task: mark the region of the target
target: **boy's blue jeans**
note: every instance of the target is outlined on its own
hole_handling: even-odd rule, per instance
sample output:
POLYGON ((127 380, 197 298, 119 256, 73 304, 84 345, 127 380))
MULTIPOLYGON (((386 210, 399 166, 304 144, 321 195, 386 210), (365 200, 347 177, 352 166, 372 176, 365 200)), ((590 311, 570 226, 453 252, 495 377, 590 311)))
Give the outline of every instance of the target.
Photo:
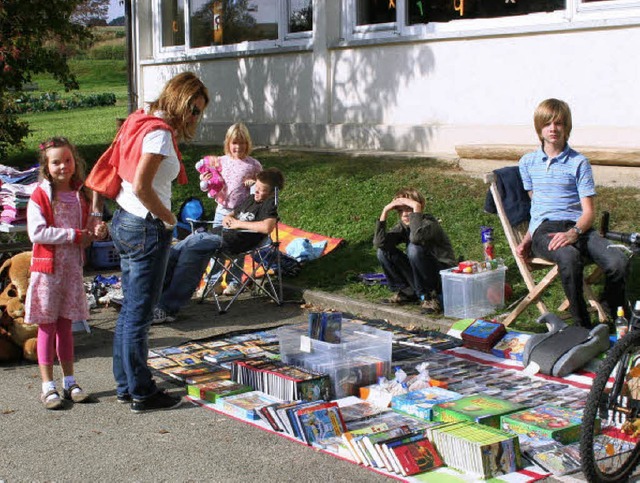
POLYGON ((121 258, 123 302, 116 326, 113 345, 113 371, 117 386, 117 395, 129 394, 134 399, 143 400, 153 395, 158 390, 147 364, 148 352, 148 332, 151 324, 153 310, 162 287, 172 236, 172 231, 165 228, 161 221, 148 218, 144 219, 118 208, 113 217, 111 231, 112 238, 121 258))
POLYGON ((377 249, 377 257, 387 278, 390 290, 401 291, 409 296, 415 296, 419 298, 424 295, 427 299, 434 293, 441 294, 442 290, 440 274, 440 270, 449 268, 441 263, 423 246, 409 243, 406 253, 397 247, 387 250, 377 249))
POLYGON ((216 254, 222 243, 222 237, 208 232, 200 232, 188 236, 171 248, 168 265, 164 281, 164 288, 158 306, 170 314, 175 314, 190 300, 200 281, 210 259, 216 254))

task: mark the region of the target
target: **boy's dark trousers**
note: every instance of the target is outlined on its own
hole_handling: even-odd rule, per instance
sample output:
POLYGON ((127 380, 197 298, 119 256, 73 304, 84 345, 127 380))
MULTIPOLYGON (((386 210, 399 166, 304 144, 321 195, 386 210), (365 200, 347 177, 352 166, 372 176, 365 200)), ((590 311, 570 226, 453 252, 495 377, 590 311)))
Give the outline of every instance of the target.
POLYGON ((628 260, 621 250, 607 247, 615 243, 600 236, 595 230, 591 229, 580 235, 578 241, 571 245, 552 251, 548 249, 550 234, 567 231, 576 223, 572 221, 544 221, 535 231, 532 238, 532 251, 535 256, 546 259, 558 264, 561 279, 565 294, 570 304, 569 309, 575 324, 587 328, 592 328, 591 322, 583 292, 583 275, 585 260, 592 260, 604 271, 606 278, 605 288, 602 299, 608 303, 613 318, 617 306, 624 305, 625 282, 628 260))
POLYGON ((386 250, 378 249, 376 254, 386 276, 391 290, 402 292, 410 297, 419 297, 423 295, 428 299, 433 293, 440 294, 442 290, 441 283, 440 271, 449 267, 439 262, 424 246, 408 243, 406 253, 396 247, 386 250))

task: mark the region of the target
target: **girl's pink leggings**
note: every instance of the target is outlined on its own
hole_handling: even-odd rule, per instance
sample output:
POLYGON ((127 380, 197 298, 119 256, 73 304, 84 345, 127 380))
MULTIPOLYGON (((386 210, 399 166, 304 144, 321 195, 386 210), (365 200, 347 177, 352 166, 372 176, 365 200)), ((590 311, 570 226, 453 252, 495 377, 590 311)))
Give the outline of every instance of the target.
POLYGON ((59 318, 56 323, 41 324, 38 326, 37 343, 37 351, 38 363, 41 365, 53 365, 57 349, 58 360, 62 362, 74 361, 74 349, 72 329, 72 321, 64 318, 59 318))

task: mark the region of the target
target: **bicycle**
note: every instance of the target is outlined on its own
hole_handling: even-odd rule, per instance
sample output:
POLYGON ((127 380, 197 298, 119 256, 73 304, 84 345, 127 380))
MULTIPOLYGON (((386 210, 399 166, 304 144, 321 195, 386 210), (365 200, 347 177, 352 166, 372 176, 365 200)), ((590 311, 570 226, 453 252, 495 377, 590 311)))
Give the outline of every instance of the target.
POLYGON ((613 232, 608 230, 608 213, 604 213, 599 232, 606 238, 624 243, 631 254, 625 299, 629 305, 630 320, 628 333, 617 342, 609 351, 606 358, 598 370, 589 393, 583 415, 580 448, 582 471, 589 482, 620 482, 628 480, 640 461, 640 301, 640 270, 640 233, 613 232))

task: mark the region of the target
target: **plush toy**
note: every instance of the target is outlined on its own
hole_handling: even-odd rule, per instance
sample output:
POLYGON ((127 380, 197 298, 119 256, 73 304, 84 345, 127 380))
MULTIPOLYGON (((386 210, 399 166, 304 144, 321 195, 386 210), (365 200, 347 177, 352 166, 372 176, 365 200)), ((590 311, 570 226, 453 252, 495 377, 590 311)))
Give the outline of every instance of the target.
POLYGON ((196 169, 200 174, 211 173, 212 177, 208 180, 200 180, 200 189, 205 192, 209 198, 214 198, 224 186, 224 180, 221 175, 220 170, 221 168, 217 157, 213 156, 206 156, 200 160, 195 164, 196 169))
POLYGON ((29 282, 31 257, 33 253, 30 251, 20 253, 5 261, 0 268, 0 278, 4 275, 6 270, 9 279, 17 291, 17 295, 21 301, 25 300, 29 282))
POLYGON ((7 284, 0 294, 0 308, 2 312, 0 319, 0 326, 2 330, 0 337, 0 360, 6 361, 15 360, 16 349, 19 358, 21 353, 26 360, 37 361, 36 349, 37 333, 37 325, 24 323, 24 302, 29 283, 31 251, 21 253, 7 260, 0 268, 0 275, 8 276, 7 284), (14 347, 8 347, 6 343, 8 340, 14 347))
POLYGON ((22 348, 22 355, 25 359, 36 362, 37 360, 37 355, 36 351, 38 326, 35 324, 25 324, 24 319, 25 311, 23 303, 17 298, 10 299, 5 307, 3 317, 7 331, 11 340, 17 347, 22 348))

